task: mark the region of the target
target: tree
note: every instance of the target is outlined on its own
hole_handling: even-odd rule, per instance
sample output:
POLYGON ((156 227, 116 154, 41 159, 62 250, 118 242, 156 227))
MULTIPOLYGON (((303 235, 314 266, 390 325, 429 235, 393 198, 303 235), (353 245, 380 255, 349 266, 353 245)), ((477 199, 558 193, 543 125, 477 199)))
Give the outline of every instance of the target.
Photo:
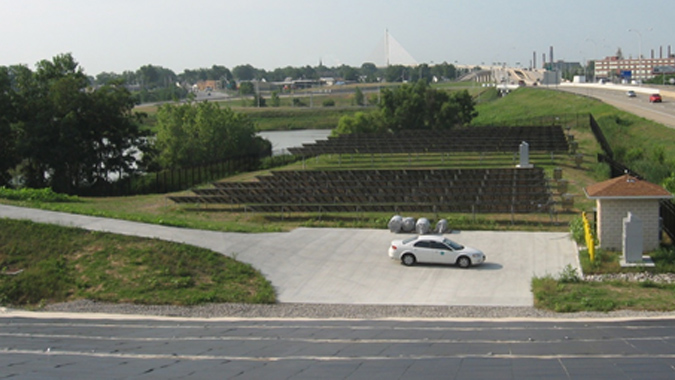
POLYGON ((279 96, 278 91, 273 91, 271 94, 270 101, 270 105, 273 107, 279 107, 281 103, 281 100, 279 96))
POLYGON ((347 65, 342 65, 340 68, 341 75, 345 81, 356 81, 358 78, 358 71, 354 68, 347 65))
POLYGON ((420 80, 423 80, 429 84, 432 80, 432 73, 430 68, 427 64, 423 63, 424 64, 417 65, 419 66, 411 71, 410 79, 412 82, 416 82, 420 80))
POLYGON ((455 66, 444 61, 443 63, 435 65, 431 67, 431 71, 432 75, 440 79, 442 78, 447 79, 455 79, 458 73, 455 66))
POLYGON ((344 134, 367 133, 378 133, 385 132, 386 129, 378 112, 357 112, 352 116, 346 115, 341 117, 336 128, 331 133, 332 136, 336 136, 344 134))
POLYGON ((16 139, 15 134, 11 126, 15 121, 15 111, 13 103, 14 93, 10 79, 11 70, 7 67, 0 67, 0 136, 3 136, 0 140, 0 186, 5 186, 10 182, 11 178, 9 171, 19 162, 15 150, 16 139))
POLYGON ((473 100, 466 90, 457 92, 451 94, 431 88, 423 79, 413 85, 405 84, 393 89, 383 89, 381 95, 378 111, 353 117, 348 116, 341 118, 336 129, 335 134, 390 131, 395 132, 406 129, 424 130, 433 129, 449 129, 458 125, 468 124, 477 114, 474 108, 473 100))
POLYGON ((211 69, 207 71, 207 79, 212 80, 218 80, 228 82, 233 80, 233 76, 229 69, 228 70, 225 66, 213 65, 211 69))
POLYGON ((98 74, 97 74, 95 78, 95 83, 101 85, 109 84, 112 81, 120 79, 120 75, 116 74, 112 72, 102 72, 98 74))
POLYGON ((363 106, 364 104, 364 95, 362 91, 359 87, 356 87, 355 91, 354 100, 355 104, 359 106, 363 106))
POLYGON ((368 62, 364 63, 363 63, 360 70, 360 74, 365 77, 366 82, 376 82, 377 80, 377 76, 378 70, 375 64, 368 62))
POLYGON ((141 86, 144 88, 149 89, 174 86, 177 81, 177 76, 172 70, 159 66, 145 65, 138 69, 136 74, 141 86))
POLYGON ((249 81, 255 79, 257 74, 257 70, 249 64, 244 65, 240 65, 233 68, 232 73, 237 80, 242 81, 249 81))
POLYGON ((122 86, 122 81, 114 81, 95 90, 88 89, 88 78, 70 54, 55 56, 52 61, 43 60, 37 64, 35 73, 23 66, 13 67, 12 82, 16 120, 13 126, 16 136, 15 144, 16 154, 23 161, 18 170, 25 185, 32 187, 50 186, 56 192, 72 192, 100 181, 108 181, 112 173, 121 176, 134 171, 136 149, 143 146, 143 136, 138 127, 139 115, 132 112, 135 105, 134 97, 122 86))
POLYGON ((244 82, 239 83, 239 91, 241 95, 250 95, 255 93, 255 88, 252 82, 248 81, 244 82))
POLYGON ((266 100, 261 94, 254 94, 253 101, 252 99, 251 105, 254 107, 267 107, 266 100))
POLYGON ((409 72, 409 68, 402 65, 391 65, 386 68, 385 73, 385 80, 388 82, 401 82, 408 81, 410 78, 409 72))
POLYGON ((207 102, 200 103, 168 104, 160 106, 157 113, 157 135, 155 145, 158 155, 158 161, 163 168, 177 168, 193 166, 222 161, 234 157, 253 154, 259 155, 268 153, 271 149, 270 143, 256 136, 256 131, 253 123, 246 115, 234 112, 229 108, 220 108, 215 103, 207 102))
POLYGON ((455 125, 466 125, 470 123, 472 119, 476 117, 478 113, 475 109, 475 103, 473 99, 466 89, 461 91, 451 93, 451 101, 457 105, 454 121, 455 125))

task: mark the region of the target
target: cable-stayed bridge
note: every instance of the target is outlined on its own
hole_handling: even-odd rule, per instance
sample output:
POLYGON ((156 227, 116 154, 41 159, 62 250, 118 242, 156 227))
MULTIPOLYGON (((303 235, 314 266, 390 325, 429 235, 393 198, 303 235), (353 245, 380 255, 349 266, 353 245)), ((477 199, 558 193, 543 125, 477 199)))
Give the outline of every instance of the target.
POLYGON ((391 65, 415 66, 419 64, 408 51, 386 30, 383 37, 369 57, 371 62, 380 67, 385 67, 391 65))

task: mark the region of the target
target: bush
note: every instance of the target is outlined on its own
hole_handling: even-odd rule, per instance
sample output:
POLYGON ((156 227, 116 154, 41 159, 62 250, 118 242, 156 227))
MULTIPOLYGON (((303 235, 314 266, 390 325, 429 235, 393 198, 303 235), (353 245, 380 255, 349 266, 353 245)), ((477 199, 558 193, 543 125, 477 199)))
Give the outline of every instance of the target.
POLYGON ((332 99, 327 99, 323 101, 322 105, 325 107, 331 107, 335 106, 335 101, 332 99))
POLYGON ((581 281, 581 279, 576 269, 569 264, 560 272, 558 280, 562 283, 576 283, 581 281))
POLYGON ((51 188, 33 189, 29 188, 15 189, 11 189, 4 187, 0 187, 0 198, 11 200, 26 201, 49 202, 71 202, 78 201, 77 197, 54 192, 51 188))
POLYGON ((581 244, 585 244, 585 236, 583 220, 581 216, 575 216, 570 222, 570 231, 573 239, 576 243, 581 244))

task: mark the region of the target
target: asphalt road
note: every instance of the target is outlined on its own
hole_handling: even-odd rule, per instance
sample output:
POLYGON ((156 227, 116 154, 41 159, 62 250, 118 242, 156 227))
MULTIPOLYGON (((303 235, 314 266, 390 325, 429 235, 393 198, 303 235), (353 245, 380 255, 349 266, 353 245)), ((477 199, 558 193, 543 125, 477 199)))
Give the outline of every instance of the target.
POLYGON ((419 379, 640 379, 675 379, 675 324, 673 320, 615 321, 521 321, 499 322, 486 321, 328 320, 216 320, 68 318, 48 317, 41 319, 16 316, 4 319, 0 313, 0 378, 35 379, 209 379, 419 379))
POLYGON ((620 86, 608 84, 606 85, 596 85, 578 86, 566 85, 556 86, 555 88, 562 91, 572 92, 578 94, 595 98, 623 110, 667 126, 671 128, 675 128, 675 95, 672 91, 657 87, 620 86), (663 97, 663 103, 648 103, 649 94, 654 92, 660 92, 663 97), (636 91, 637 96, 633 98, 629 98, 626 94, 627 88, 636 91))

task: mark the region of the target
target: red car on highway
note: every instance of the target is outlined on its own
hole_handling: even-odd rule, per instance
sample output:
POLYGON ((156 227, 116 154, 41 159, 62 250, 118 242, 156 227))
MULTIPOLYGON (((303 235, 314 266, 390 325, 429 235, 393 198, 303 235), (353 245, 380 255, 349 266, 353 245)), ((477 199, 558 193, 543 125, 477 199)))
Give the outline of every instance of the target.
POLYGON ((660 103, 662 102, 662 98, 661 98, 660 94, 652 94, 651 96, 650 94, 649 101, 650 103, 654 103, 658 102, 660 103))

